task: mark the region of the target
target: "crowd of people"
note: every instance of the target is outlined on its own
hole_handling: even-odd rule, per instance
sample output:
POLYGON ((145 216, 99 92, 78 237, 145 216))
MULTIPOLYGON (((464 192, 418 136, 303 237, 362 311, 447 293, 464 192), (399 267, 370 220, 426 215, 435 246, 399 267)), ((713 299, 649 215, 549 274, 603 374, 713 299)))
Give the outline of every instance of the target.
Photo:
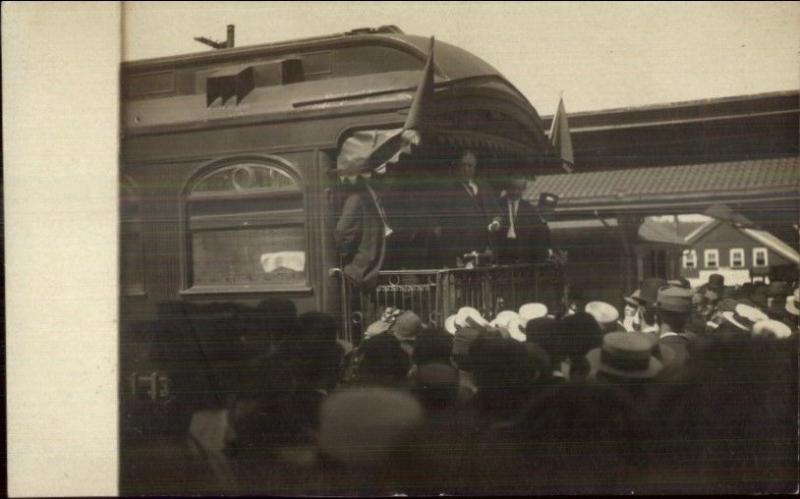
POLYGON ((237 369, 234 387, 213 407, 196 408, 188 421, 188 453, 158 451, 147 454, 167 482, 178 483, 180 492, 318 495, 613 493, 788 492, 797 486, 797 344, 800 291, 785 284, 725 286, 721 276, 712 276, 708 283, 693 290, 686 281, 645 280, 626 300, 624 312, 605 302, 574 303, 565 316, 554 316, 543 303, 529 303, 487 318, 471 307, 463 307, 440 328, 427 325, 413 311, 389 309, 367 329, 356 346, 337 338, 337 321, 329 314, 314 312, 297 315, 290 300, 265 305, 272 315, 240 339, 250 352, 246 369, 237 369))

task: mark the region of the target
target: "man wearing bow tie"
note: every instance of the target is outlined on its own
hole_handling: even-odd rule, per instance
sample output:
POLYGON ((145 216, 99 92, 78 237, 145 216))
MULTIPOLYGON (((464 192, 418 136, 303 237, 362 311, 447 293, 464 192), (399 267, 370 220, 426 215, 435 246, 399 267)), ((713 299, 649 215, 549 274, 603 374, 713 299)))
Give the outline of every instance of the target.
POLYGON ((547 259, 550 246, 550 236, 549 229, 537 209, 521 197, 527 185, 525 178, 514 178, 501 196, 500 204, 507 222, 506 226, 503 227, 500 248, 500 262, 505 264, 542 262, 547 259))

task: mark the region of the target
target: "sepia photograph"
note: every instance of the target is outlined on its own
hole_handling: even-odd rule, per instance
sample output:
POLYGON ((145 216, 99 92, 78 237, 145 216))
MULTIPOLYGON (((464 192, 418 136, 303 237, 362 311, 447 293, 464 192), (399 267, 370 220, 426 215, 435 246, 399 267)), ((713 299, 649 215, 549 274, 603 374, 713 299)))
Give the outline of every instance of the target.
POLYGON ((105 294, 115 303, 114 419, 119 495, 409 496, 798 493, 798 335, 800 331, 800 9, 799 2, 574 2, 286 3, 120 2, 113 100, 117 165, 105 165, 112 181, 97 191, 114 197, 113 283, 105 294))

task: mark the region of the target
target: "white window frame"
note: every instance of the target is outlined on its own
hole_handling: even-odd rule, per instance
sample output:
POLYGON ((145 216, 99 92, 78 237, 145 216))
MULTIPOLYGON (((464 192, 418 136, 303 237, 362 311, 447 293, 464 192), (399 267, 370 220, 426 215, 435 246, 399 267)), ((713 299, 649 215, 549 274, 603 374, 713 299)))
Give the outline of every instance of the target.
POLYGON ((683 268, 688 269, 697 269, 697 251, 693 250, 684 250, 683 255, 683 268), (687 265, 691 262, 691 266, 687 265))
POLYGON ((731 248, 729 251, 729 260, 730 258, 729 264, 730 268, 745 268, 745 252, 743 248, 731 248), (735 259, 734 255, 739 255, 740 262, 739 266, 735 264, 735 259))
POLYGON ((753 267, 769 267, 768 251, 766 247, 756 247, 752 249, 753 267), (763 253, 763 257, 764 263, 763 265, 759 265, 757 256, 759 253, 763 253))
POLYGON ((710 268, 719 269, 719 253, 718 249, 705 249, 704 252, 704 268, 710 268), (715 265, 713 266, 709 265, 710 255, 714 255, 714 261, 715 265))

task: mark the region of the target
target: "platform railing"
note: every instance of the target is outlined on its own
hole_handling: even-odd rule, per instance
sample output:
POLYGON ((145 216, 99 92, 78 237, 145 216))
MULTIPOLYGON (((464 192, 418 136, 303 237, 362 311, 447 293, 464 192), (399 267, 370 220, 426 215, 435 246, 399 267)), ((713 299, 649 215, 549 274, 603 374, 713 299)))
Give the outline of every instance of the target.
POLYGON ((387 307, 395 307, 404 310, 414 310, 427 325, 443 327, 445 319, 463 306, 475 307, 487 318, 494 317, 501 309, 517 310, 523 303, 535 301, 544 303, 556 314, 561 313, 564 305, 564 282, 562 268, 552 261, 537 264, 490 266, 467 269, 444 269, 388 270, 380 272, 376 289, 366 291, 358 289, 342 278, 341 272, 333 272, 340 278, 341 292, 341 310, 343 338, 351 342, 357 342, 368 325, 378 319, 387 307))

